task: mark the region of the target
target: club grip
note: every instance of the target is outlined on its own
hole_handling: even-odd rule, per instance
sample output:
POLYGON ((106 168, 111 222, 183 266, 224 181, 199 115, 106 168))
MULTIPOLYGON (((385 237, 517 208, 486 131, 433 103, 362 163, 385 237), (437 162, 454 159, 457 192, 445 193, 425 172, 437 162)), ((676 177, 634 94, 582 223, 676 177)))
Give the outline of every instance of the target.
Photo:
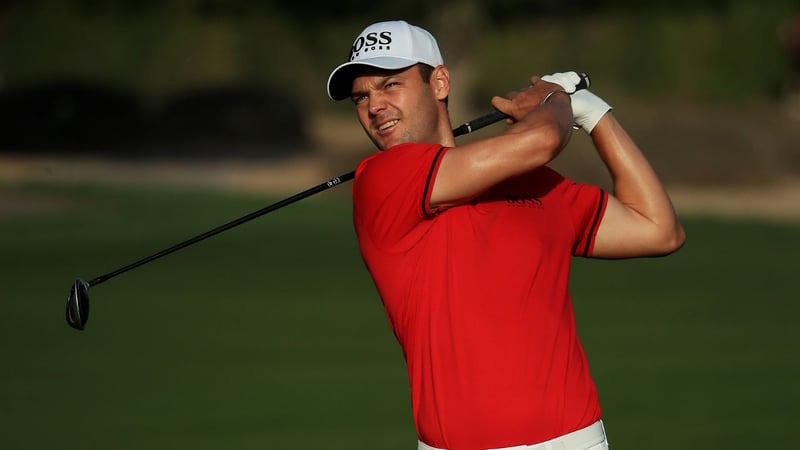
POLYGON ((576 86, 576 92, 577 90, 581 90, 588 89, 591 85, 591 80, 588 74, 584 72, 581 72, 577 74, 580 76, 581 80, 576 86))

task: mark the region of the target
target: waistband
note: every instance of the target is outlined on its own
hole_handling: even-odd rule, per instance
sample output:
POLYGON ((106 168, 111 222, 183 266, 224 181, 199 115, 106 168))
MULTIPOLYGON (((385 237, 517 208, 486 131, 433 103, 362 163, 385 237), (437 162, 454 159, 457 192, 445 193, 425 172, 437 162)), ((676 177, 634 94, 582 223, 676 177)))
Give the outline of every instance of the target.
MULTIPOLYGON (((500 448, 488 449, 486 450, 583 450, 599 444, 606 440, 605 432, 602 420, 598 421, 586 427, 541 443, 500 448)), ((433 447, 419 441, 418 444, 418 450, 447 450, 433 447)))

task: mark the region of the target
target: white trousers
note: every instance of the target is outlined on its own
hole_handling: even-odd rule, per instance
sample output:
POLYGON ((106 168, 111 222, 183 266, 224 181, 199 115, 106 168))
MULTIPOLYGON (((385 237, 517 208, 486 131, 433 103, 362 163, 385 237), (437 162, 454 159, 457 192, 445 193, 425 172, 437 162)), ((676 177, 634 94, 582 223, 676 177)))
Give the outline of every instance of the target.
MULTIPOLYGON (((584 428, 555 438, 545 442, 529 445, 523 445, 485 450, 608 450, 609 448, 602 420, 599 420, 593 424, 584 428)), ((418 450, 447 450, 433 447, 419 441, 418 444, 418 450)))

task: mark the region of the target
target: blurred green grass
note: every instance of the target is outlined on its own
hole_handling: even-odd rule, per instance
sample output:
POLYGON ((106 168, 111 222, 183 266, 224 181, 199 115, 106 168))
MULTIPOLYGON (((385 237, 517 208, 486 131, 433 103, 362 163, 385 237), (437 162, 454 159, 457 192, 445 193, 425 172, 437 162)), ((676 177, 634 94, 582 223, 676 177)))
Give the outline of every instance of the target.
MULTIPOLYGON (((64 303, 74 276, 91 279, 273 202, 274 198, 203 191, 42 184, 3 186, 6 194, 28 203, 47 198, 49 208, 36 213, 0 216, 2 295, 5 312, 1 315, 0 428, 4 449, 80 448, 85 449, 255 448, 408 449, 416 447, 404 366, 375 291, 360 258, 351 225, 349 186, 307 199, 92 288, 92 315, 84 333, 69 329, 64 321, 64 303)), ((669 258, 617 261, 576 260, 572 286, 580 334, 599 388, 611 443, 614 449, 712 449, 794 448, 800 373, 796 260, 800 252, 799 225, 693 217, 684 219, 689 238, 684 249, 669 258)))

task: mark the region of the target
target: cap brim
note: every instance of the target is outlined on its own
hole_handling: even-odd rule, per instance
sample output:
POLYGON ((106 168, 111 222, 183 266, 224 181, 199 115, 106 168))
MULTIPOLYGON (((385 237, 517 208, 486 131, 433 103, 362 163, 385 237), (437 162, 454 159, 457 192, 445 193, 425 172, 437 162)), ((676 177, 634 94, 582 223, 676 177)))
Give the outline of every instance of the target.
POLYGON ((333 71, 329 77, 327 85, 328 94, 331 99, 338 101, 350 97, 352 89, 352 82, 359 72, 367 68, 375 68, 389 70, 395 70, 409 67, 418 63, 418 61, 404 58, 394 57, 377 57, 373 58, 348 62, 339 66, 333 71))

